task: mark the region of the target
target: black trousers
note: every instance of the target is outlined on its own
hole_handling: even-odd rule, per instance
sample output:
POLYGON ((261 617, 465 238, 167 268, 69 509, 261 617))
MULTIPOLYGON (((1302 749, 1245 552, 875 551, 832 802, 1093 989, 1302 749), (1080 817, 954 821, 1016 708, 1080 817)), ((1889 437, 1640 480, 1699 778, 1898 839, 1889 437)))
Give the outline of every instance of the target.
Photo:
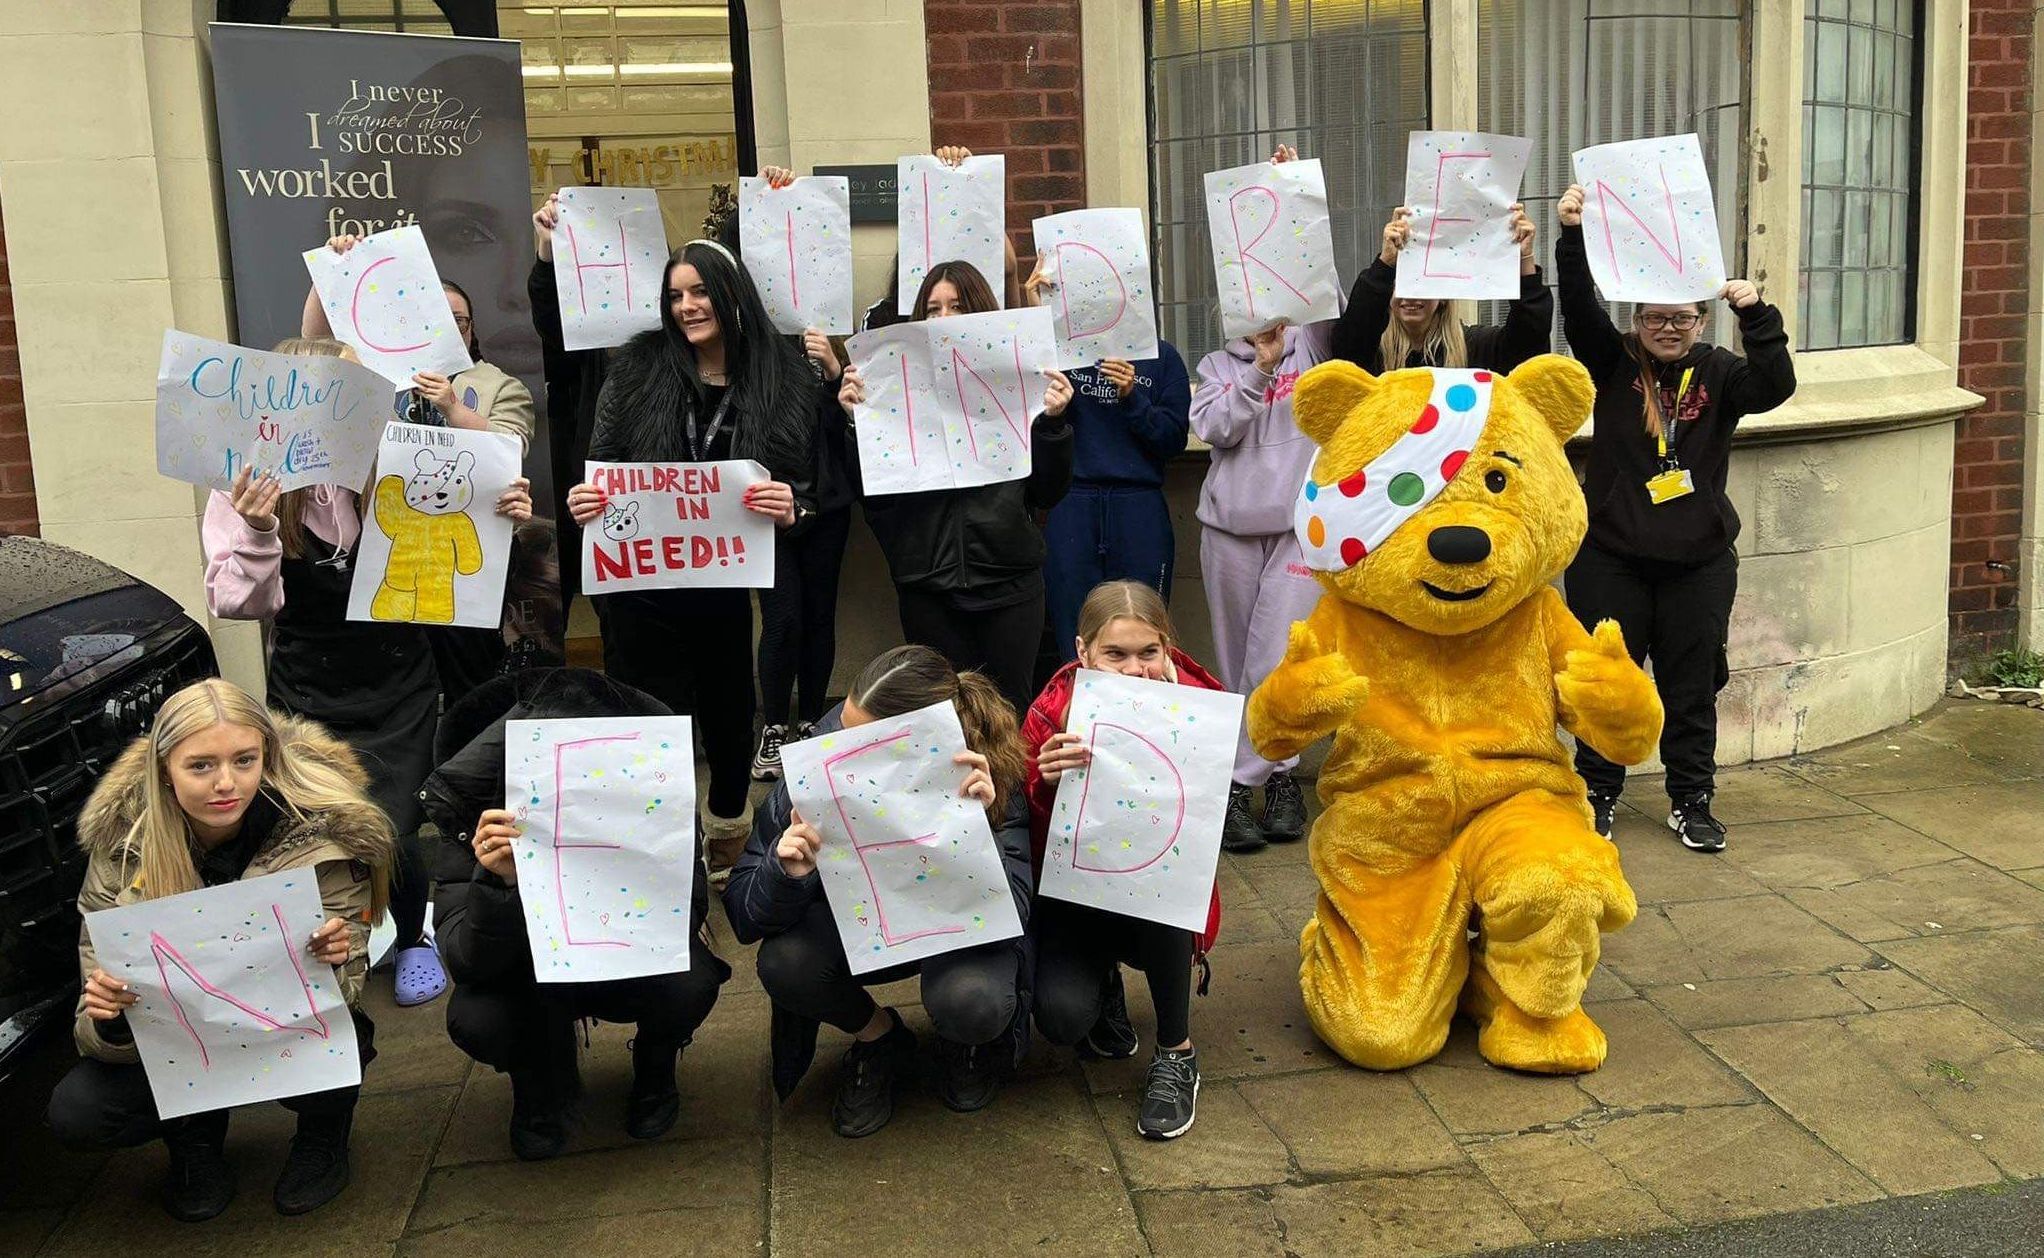
POLYGON ((472 1058, 503 1072, 562 1065, 574 1059, 574 1021, 583 1017, 636 1026, 638 1037, 648 1044, 685 1046, 708 1016, 718 996, 721 974, 715 959, 692 949, 690 969, 679 973, 628 979, 568 984, 457 984, 449 1000, 446 1020, 451 1041, 472 1058))
MULTIPOLYGON (((85 1057, 60 1081, 50 1097, 47 1114, 50 1125, 61 1141, 74 1146, 97 1148, 123 1148, 143 1145, 187 1124, 210 1126, 224 1133, 231 1110, 217 1110, 170 1120, 160 1119, 143 1065, 112 1063, 85 1057)), ((305 1120, 342 1120, 351 1116, 359 1096, 359 1085, 282 1099, 279 1103, 305 1120)), ((375 1059, 374 1023, 358 1009, 351 1009, 363 1069, 375 1059)))
POLYGON ((1090 1031, 1099 1018, 1112 967, 1126 962, 1145 973, 1157 1018, 1157 1044, 1172 1047, 1188 1041, 1195 937, 1190 931, 1089 907, 1040 897, 1035 901, 1031 931, 1037 950, 1034 1017, 1045 1038, 1059 1045, 1074 1045, 1090 1031))
POLYGON ((1014 707, 1019 721, 1035 697, 1032 671, 1045 624, 1045 593, 1039 583, 1029 597, 1013 605, 985 610, 962 609, 953 596, 897 587, 901 623, 906 642, 938 650, 959 670, 975 669, 987 674, 1014 707))
POLYGON ((709 811, 717 817, 734 818, 743 813, 748 791, 755 699, 753 681, 751 592, 743 588, 615 593, 593 597, 601 621, 606 675, 651 694, 679 714, 692 716, 710 768, 709 811))
POLYGON ((760 981, 774 1003, 792 1012, 854 1034, 868 1024, 878 1006, 865 989, 920 974, 922 1003, 939 1037, 952 1043, 969 1046, 989 1043, 1012 1030, 1018 1006, 1019 951, 1014 940, 999 941, 861 975, 852 975, 828 905, 820 899, 812 903, 799 926, 761 941, 757 962, 760 981))
MULTIPOLYGON (((1587 629, 1604 619, 1616 619, 1634 661, 1650 660, 1666 716, 1660 746, 1669 796, 1675 800, 1714 790, 1717 731, 1716 697, 1728 680, 1727 640, 1737 584, 1737 555, 1732 549, 1700 565, 1687 565, 1619 556, 1586 541, 1566 572, 1565 591, 1569 607, 1587 629)), ((1616 795, 1622 789, 1625 770, 1579 742, 1575 766, 1592 791, 1616 795)))
POLYGON ((799 706, 793 710, 796 719, 814 723, 824 715, 836 650, 835 620, 840 575, 851 524, 850 507, 821 514, 800 534, 779 540, 774 587, 760 591, 761 632, 758 647, 758 674, 765 723, 786 724, 799 687, 799 706))

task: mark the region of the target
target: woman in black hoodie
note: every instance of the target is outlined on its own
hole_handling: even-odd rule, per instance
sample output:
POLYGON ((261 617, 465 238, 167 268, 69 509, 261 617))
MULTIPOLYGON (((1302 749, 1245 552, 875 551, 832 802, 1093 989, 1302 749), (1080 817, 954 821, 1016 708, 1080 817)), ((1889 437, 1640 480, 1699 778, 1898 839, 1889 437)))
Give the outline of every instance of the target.
MULTIPOLYGON (((746 490, 747 508, 772 517, 784 531, 805 527, 815 517, 814 437, 820 409, 830 405, 828 392, 794 346, 775 332, 751 280, 722 244, 696 239, 675 250, 668 262, 660 328, 639 334, 613 353, 597 405, 587 459, 598 462, 701 462, 747 458, 763 464, 774 479, 746 490)), ((710 768, 708 842, 712 868, 726 868, 743 842, 755 706, 751 591, 744 589, 688 589, 612 593, 594 597, 603 628, 605 672, 697 720, 710 768)), ((586 527, 602 515, 605 496, 596 486, 581 482, 568 491, 567 504, 574 521, 586 527)))
MULTIPOLYGON (((1746 357, 1699 341, 1709 313, 1703 302, 1639 305, 1631 332, 1620 334, 1595 290, 1581 229, 1584 189, 1572 185, 1557 204, 1562 228, 1555 255, 1563 323, 1569 345, 1597 384, 1593 436, 1585 488, 1589 517, 1586 539, 1564 578, 1568 602, 1585 627, 1615 618, 1635 662, 1651 657, 1666 716, 1660 749, 1671 803, 1668 825, 1692 850, 1717 851, 1725 847, 1725 828, 1710 812, 1715 785, 1716 697, 1728 680, 1727 637, 1737 578, 1738 517, 1725 491, 1734 429, 1745 415, 1774 409, 1794 395, 1796 380, 1782 316, 1748 280, 1730 280, 1721 293, 1738 320, 1746 357)), ((1625 771, 1579 743, 1575 763, 1588 788, 1599 832, 1608 836, 1625 771)))

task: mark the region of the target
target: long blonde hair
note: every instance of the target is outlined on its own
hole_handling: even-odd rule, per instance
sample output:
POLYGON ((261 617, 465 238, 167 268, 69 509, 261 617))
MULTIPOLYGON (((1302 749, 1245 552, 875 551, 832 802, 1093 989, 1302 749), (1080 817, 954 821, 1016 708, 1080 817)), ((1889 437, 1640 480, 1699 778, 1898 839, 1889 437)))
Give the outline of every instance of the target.
POLYGON ((996 797, 986 810, 995 829, 1003 822, 1009 798, 1024 782, 1029 755, 1020 735, 1015 710, 992 681, 977 671, 957 672, 943 655, 925 646, 907 645, 887 651, 867 665, 851 687, 850 702, 875 719, 905 714, 949 700, 958 714, 967 747, 987 757, 996 797))
POLYGON ((1463 325, 1453 312, 1451 301, 1440 300, 1418 339, 1408 334, 1402 322, 1394 315, 1388 320, 1379 345, 1381 367, 1384 372, 1399 370, 1406 367, 1416 349, 1426 365, 1459 370, 1468 365, 1468 355, 1463 325))
MULTIPOLYGON (((315 814, 347 812, 389 831, 389 820, 340 769, 281 738, 274 716, 244 690, 218 678, 199 681, 171 695, 159 709, 148 738, 149 755, 143 786, 143 806, 122 843, 120 853, 123 860, 139 861, 144 898, 153 899, 198 889, 202 884, 194 858, 194 843, 187 816, 178 802, 169 777, 170 757, 186 739, 222 724, 258 731, 262 741, 262 776, 259 791, 269 796, 286 816, 300 824, 315 814)), ((380 920, 388 901, 389 868, 372 865, 371 921, 380 920)))
MULTIPOLYGON (((294 559, 302 557, 304 544, 303 514, 306 500, 312 489, 308 487, 286 492, 280 496, 276 509, 278 536, 284 557, 294 559)), ((271 351, 283 355, 336 357, 354 361, 360 361, 350 348, 336 339, 313 337, 291 337, 278 342, 271 351)))

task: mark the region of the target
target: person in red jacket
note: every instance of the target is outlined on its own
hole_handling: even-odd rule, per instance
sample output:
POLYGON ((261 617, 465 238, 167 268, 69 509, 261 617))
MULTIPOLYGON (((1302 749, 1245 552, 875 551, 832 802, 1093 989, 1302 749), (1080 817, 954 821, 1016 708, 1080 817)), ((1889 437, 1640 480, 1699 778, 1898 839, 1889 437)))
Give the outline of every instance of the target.
MULTIPOLYGON (((1218 887, 1211 898, 1206 929, 1199 936, 1179 927, 1040 897, 1030 927, 1037 955, 1034 1002, 1036 1026, 1047 1039, 1103 1058, 1124 1059, 1135 1055, 1139 1042, 1128 1016, 1119 967, 1125 962, 1145 972, 1156 1013, 1157 1043, 1137 1124, 1140 1136, 1170 1140, 1192 1127, 1200 1076, 1189 1024, 1193 968, 1202 961, 1219 928, 1218 887)), ((1030 754, 1027 781, 1034 872, 1040 880, 1049 818, 1062 774, 1086 766, 1091 754, 1076 735, 1065 731, 1077 670, 1085 668, 1221 691, 1227 687, 1177 647, 1166 607, 1154 587, 1125 579, 1095 586, 1079 609, 1075 661, 1063 665, 1028 709, 1022 736, 1030 754)))

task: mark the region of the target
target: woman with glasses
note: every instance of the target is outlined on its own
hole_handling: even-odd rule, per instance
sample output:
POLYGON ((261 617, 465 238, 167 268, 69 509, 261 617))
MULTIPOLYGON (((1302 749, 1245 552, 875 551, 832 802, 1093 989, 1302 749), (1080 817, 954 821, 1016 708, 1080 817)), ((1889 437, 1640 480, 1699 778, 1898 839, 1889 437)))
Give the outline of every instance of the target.
MULTIPOLYGON (((1671 803, 1668 825, 1691 850, 1714 852, 1725 847, 1725 828, 1710 811, 1715 785, 1716 697, 1728 679, 1726 639, 1738 574, 1734 543, 1741 523, 1725 491, 1732 435, 1743 416, 1773 409, 1794 395, 1796 381, 1783 318, 1750 281, 1731 279, 1720 293, 1738 320, 1746 357, 1701 341, 1709 313, 1703 301, 1637 306, 1630 331, 1620 334, 1595 290, 1581 228, 1584 190, 1572 185, 1557 204, 1562 229, 1555 254, 1563 325, 1568 344, 1596 381, 1594 428, 1585 489, 1590 521, 1585 541, 1564 578, 1569 605, 1586 627, 1615 618, 1635 662, 1650 658, 1666 716, 1660 749, 1671 803)), ((1587 784, 1598 831, 1608 838, 1625 771, 1579 743, 1575 766, 1587 784)))

